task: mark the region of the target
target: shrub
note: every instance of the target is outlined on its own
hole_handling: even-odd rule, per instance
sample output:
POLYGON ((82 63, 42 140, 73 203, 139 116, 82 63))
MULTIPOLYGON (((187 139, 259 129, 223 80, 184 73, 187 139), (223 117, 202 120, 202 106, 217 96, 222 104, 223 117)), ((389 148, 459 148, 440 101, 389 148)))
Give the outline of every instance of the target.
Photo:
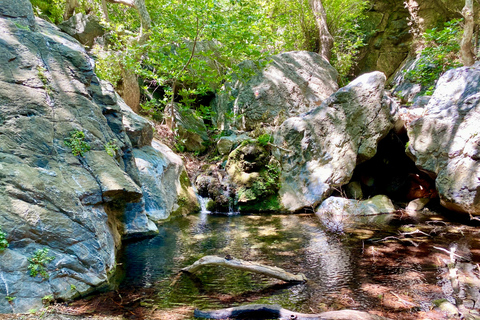
POLYGON ((49 277, 46 268, 47 264, 56 258, 52 256, 48 256, 49 249, 45 248, 43 249, 39 249, 34 252, 28 259, 29 263, 28 269, 31 277, 35 277, 39 275, 44 279, 48 279, 49 277))
POLYGON ((73 155, 78 156, 84 156, 84 154, 90 150, 90 147, 88 143, 84 141, 85 137, 85 136, 84 132, 77 130, 75 131, 74 131, 70 134, 70 138, 65 138, 64 142, 67 147, 71 148, 72 152, 73 155))
POLYGON ((258 144, 262 146, 264 146, 268 145, 268 144, 273 142, 273 137, 269 134, 261 134, 257 139, 258 144))
POLYGON ((120 148, 116 145, 115 141, 110 141, 105 145, 105 149, 108 155, 111 155, 109 156, 114 157, 119 149, 120 148))
POLYGON ((4 251, 9 245, 9 244, 6 238, 6 233, 3 232, 0 227, 0 252, 4 251))
POLYGON ((436 28, 427 30, 423 36, 427 46, 420 52, 420 57, 418 62, 416 68, 406 71, 405 78, 415 83, 421 84, 424 89, 424 94, 431 95, 433 92, 434 86, 438 78, 447 70, 461 66, 458 57, 458 53, 460 48, 459 43, 459 39, 461 32, 460 25, 461 19, 457 19, 445 23, 444 28, 440 30, 436 28))

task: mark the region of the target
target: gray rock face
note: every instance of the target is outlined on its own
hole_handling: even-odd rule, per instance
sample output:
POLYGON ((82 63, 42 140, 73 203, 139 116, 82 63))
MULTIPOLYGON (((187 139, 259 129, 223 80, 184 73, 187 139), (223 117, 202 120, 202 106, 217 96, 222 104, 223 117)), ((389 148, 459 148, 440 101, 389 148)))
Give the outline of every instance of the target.
POLYGON ((318 106, 330 95, 338 89, 336 81, 338 75, 335 69, 318 54, 310 52, 288 52, 271 57, 272 60, 262 72, 252 65, 251 68, 257 72, 245 85, 240 80, 234 85, 233 94, 236 99, 232 102, 229 96, 222 96, 217 99, 217 125, 221 128, 229 128, 227 115, 233 113, 235 120, 234 126, 242 130, 251 130, 260 124, 280 124, 288 118, 310 110, 318 106))
POLYGON ((385 74, 378 72, 374 72, 361 76, 353 81, 347 86, 339 90, 331 96, 319 107, 305 114, 291 118, 284 122, 274 135, 274 144, 280 148, 273 148, 273 154, 279 161, 281 165, 281 187, 280 191, 281 203, 288 211, 296 211, 305 207, 314 207, 322 201, 336 188, 348 183, 357 164, 369 159, 375 155, 378 142, 392 129, 397 106, 384 95, 385 74))
POLYGON ((414 121, 407 127, 410 140, 408 151, 418 167, 430 173, 436 180, 436 186, 443 206, 453 210, 480 215, 480 203, 478 191, 480 187, 480 125, 480 67, 477 63, 474 67, 465 67, 447 71, 438 81, 435 92, 426 108, 424 116, 414 121))
POLYGON ((104 35, 104 28, 100 25, 99 20, 95 15, 86 15, 82 13, 78 13, 70 18, 69 20, 62 22, 59 26, 60 29, 70 35, 76 39, 81 43, 87 46, 92 46, 96 37, 104 35))
POLYGON ((134 148, 140 148, 151 145, 153 138, 153 124, 149 121, 141 116, 137 114, 125 103, 121 97, 117 94, 117 100, 123 115, 123 125, 130 140, 134 148))
POLYGON ((153 141, 152 146, 144 146, 143 148, 134 150, 135 161, 140 172, 140 177, 142 181, 142 187, 147 215, 151 220, 156 221, 168 218, 172 214, 185 214, 199 210, 199 204, 196 195, 188 177, 182 159, 166 146, 157 141, 153 141))
POLYGON ((177 124, 179 138, 184 141, 182 144, 185 148, 186 151, 194 152, 196 151, 203 152, 206 148, 205 144, 209 139, 206 126, 205 125, 202 118, 198 117, 191 109, 183 110, 180 109, 175 111, 176 121, 177 119, 176 126, 177 124))
POLYGON ((140 210, 137 217, 126 218, 126 223, 121 221, 126 207, 142 203, 142 192, 132 152, 132 146, 122 124, 122 115, 112 88, 99 80, 93 72, 93 63, 77 41, 61 32, 58 28, 39 19, 31 28, 31 7, 28 1, 4 0, 0 3, 0 149, 0 224, 11 246, 0 254, 0 313, 23 312, 42 306, 42 296, 51 295, 56 299, 68 299, 91 291, 105 284, 115 269, 115 255, 121 244, 122 235, 153 232, 156 228, 140 210), (56 258, 45 266, 49 279, 29 276, 29 259, 37 249, 50 248, 49 256, 56 258), (83 157, 73 155, 71 150, 64 142, 75 130, 82 131, 91 150, 83 157), (115 142, 118 148, 113 157, 107 154, 104 146, 109 142, 115 142), (16 298, 10 303, 6 300, 7 296, 16 298))
POLYGON ((367 45, 360 49, 359 60, 355 70, 356 75, 376 70, 384 72, 388 79, 396 72, 404 60, 414 52, 421 41, 421 36, 424 31, 439 26, 444 22, 458 17, 465 3, 463 0, 441 0, 437 1, 425 0, 407 1, 393 0, 373 0, 369 2, 370 8, 367 13, 367 18, 365 22, 367 26, 366 31, 372 32, 367 37, 367 45))

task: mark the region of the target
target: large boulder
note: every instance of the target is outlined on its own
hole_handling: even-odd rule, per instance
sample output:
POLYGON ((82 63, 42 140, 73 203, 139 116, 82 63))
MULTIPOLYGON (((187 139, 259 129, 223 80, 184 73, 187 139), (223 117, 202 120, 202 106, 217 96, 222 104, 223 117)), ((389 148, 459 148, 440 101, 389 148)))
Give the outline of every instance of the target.
POLYGON ((86 15, 82 13, 78 13, 66 21, 62 22, 59 26, 60 29, 70 35, 76 39, 81 43, 87 46, 92 46, 96 37, 102 36, 105 32, 97 16, 93 14, 91 15, 86 15))
POLYGON ((219 97, 215 106, 218 127, 223 129, 228 128, 230 122, 240 130, 250 130, 262 124, 280 124, 288 118, 313 109, 319 105, 329 96, 338 89, 337 80, 337 71, 324 59, 317 53, 303 52, 288 52, 273 56, 267 66, 261 70, 251 62, 244 62, 243 67, 256 73, 247 83, 240 80, 233 84, 232 93, 234 100, 228 93, 219 97))
POLYGON ((279 192, 281 199, 281 203, 288 211, 296 211, 305 207, 315 207, 321 202, 335 189, 349 182, 351 178, 356 165, 371 158, 375 155, 378 142, 393 128, 397 107, 384 93, 385 75, 380 72, 373 72, 357 78, 347 86, 339 90, 331 96, 319 107, 307 113, 289 119, 282 124, 274 135, 274 143, 277 147, 273 149, 273 153, 280 163, 281 167, 281 187, 279 192))
POLYGON ((154 140, 151 146, 145 146, 140 149, 134 149, 135 160, 140 173, 145 204, 145 209, 150 219, 154 221, 159 221, 167 218, 171 215, 187 214, 199 210, 199 204, 195 192, 188 176, 182 159, 164 144, 154 140))
POLYGON ((145 211, 139 211, 136 217, 124 217, 125 207, 141 203, 142 191, 132 152, 132 146, 122 124, 122 116, 113 89, 95 76, 93 62, 79 43, 54 26, 39 19, 34 22, 30 2, 23 0, 2 0, 0 4, 0 43, 0 193, 0 226, 11 246, 0 253, 0 313, 23 312, 42 307, 42 297, 51 295, 55 299, 69 299, 80 294, 85 294, 106 284, 115 270, 117 251, 124 235, 155 232, 156 228, 146 217, 145 211), (29 271, 37 267, 31 258, 46 248, 50 250, 47 255, 55 259, 50 262, 44 259, 47 280, 40 276, 32 276, 29 271), (66 143, 73 140, 86 152, 77 156, 66 143), (108 155, 106 145, 115 145, 108 155), (72 134, 84 132, 73 139, 72 134), (16 297, 10 303, 7 297, 16 297))
POLYGON ((449 70, 439 79, 434 93, 422 116, 410 123, 407 128, 410 141, 408 151, 415 164, 436 179, 436 186, 443 206, 453 210, 480 215, 480 125, 480 65, 476 64, 475 66, 449 70))

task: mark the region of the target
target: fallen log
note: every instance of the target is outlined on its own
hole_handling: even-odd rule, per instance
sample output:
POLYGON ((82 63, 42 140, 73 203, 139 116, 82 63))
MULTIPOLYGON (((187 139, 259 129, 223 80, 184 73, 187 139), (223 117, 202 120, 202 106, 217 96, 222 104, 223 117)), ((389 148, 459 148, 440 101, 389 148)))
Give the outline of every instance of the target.
POLYGON ((345 310, 324 312, 319 314, 303 314, 284 309, 277 305, 252 304, 238 307, 209 311, 201 311, 197 309, 194 312, 194 318, 215 319, 224 319, 263 320, 267 319, 290 320, 390 320, 387 318, 355 310, 345 310))
POLYGON ((280 268, 268 266, 253 262, 246 261, 238 259, 228 259, 216 256, 205 256, 191 265, 180 270, 183 272, 190 273, 194 273, 204 266, 214 265, 219 266, 223 266, 235 269, 257 273, 265 275, 288 282, 304 282, 308 280, 305 275, 301 273, 296 275, 288 272, 280 268))

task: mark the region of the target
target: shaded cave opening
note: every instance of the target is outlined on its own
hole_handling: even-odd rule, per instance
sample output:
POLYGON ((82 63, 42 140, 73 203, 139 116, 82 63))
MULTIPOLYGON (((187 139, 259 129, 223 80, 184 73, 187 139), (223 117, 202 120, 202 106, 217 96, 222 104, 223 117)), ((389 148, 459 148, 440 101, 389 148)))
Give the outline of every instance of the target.
POLYGON ((417 198, 429 198, 433 199, 438 197, 435 187, 435 180, 426 173, 418 169, 413 160, 409 158, 406 152, 406 147, 409 140, 405 130, 398 132, 392 130, 388 135, 379 142, 376 155, 372 158, 356 166, 349 184, 340 189, 343 194, 350 198, 363 199, 367 199, 380 194, 388 196, 394 203, 401 206, 417 198))

